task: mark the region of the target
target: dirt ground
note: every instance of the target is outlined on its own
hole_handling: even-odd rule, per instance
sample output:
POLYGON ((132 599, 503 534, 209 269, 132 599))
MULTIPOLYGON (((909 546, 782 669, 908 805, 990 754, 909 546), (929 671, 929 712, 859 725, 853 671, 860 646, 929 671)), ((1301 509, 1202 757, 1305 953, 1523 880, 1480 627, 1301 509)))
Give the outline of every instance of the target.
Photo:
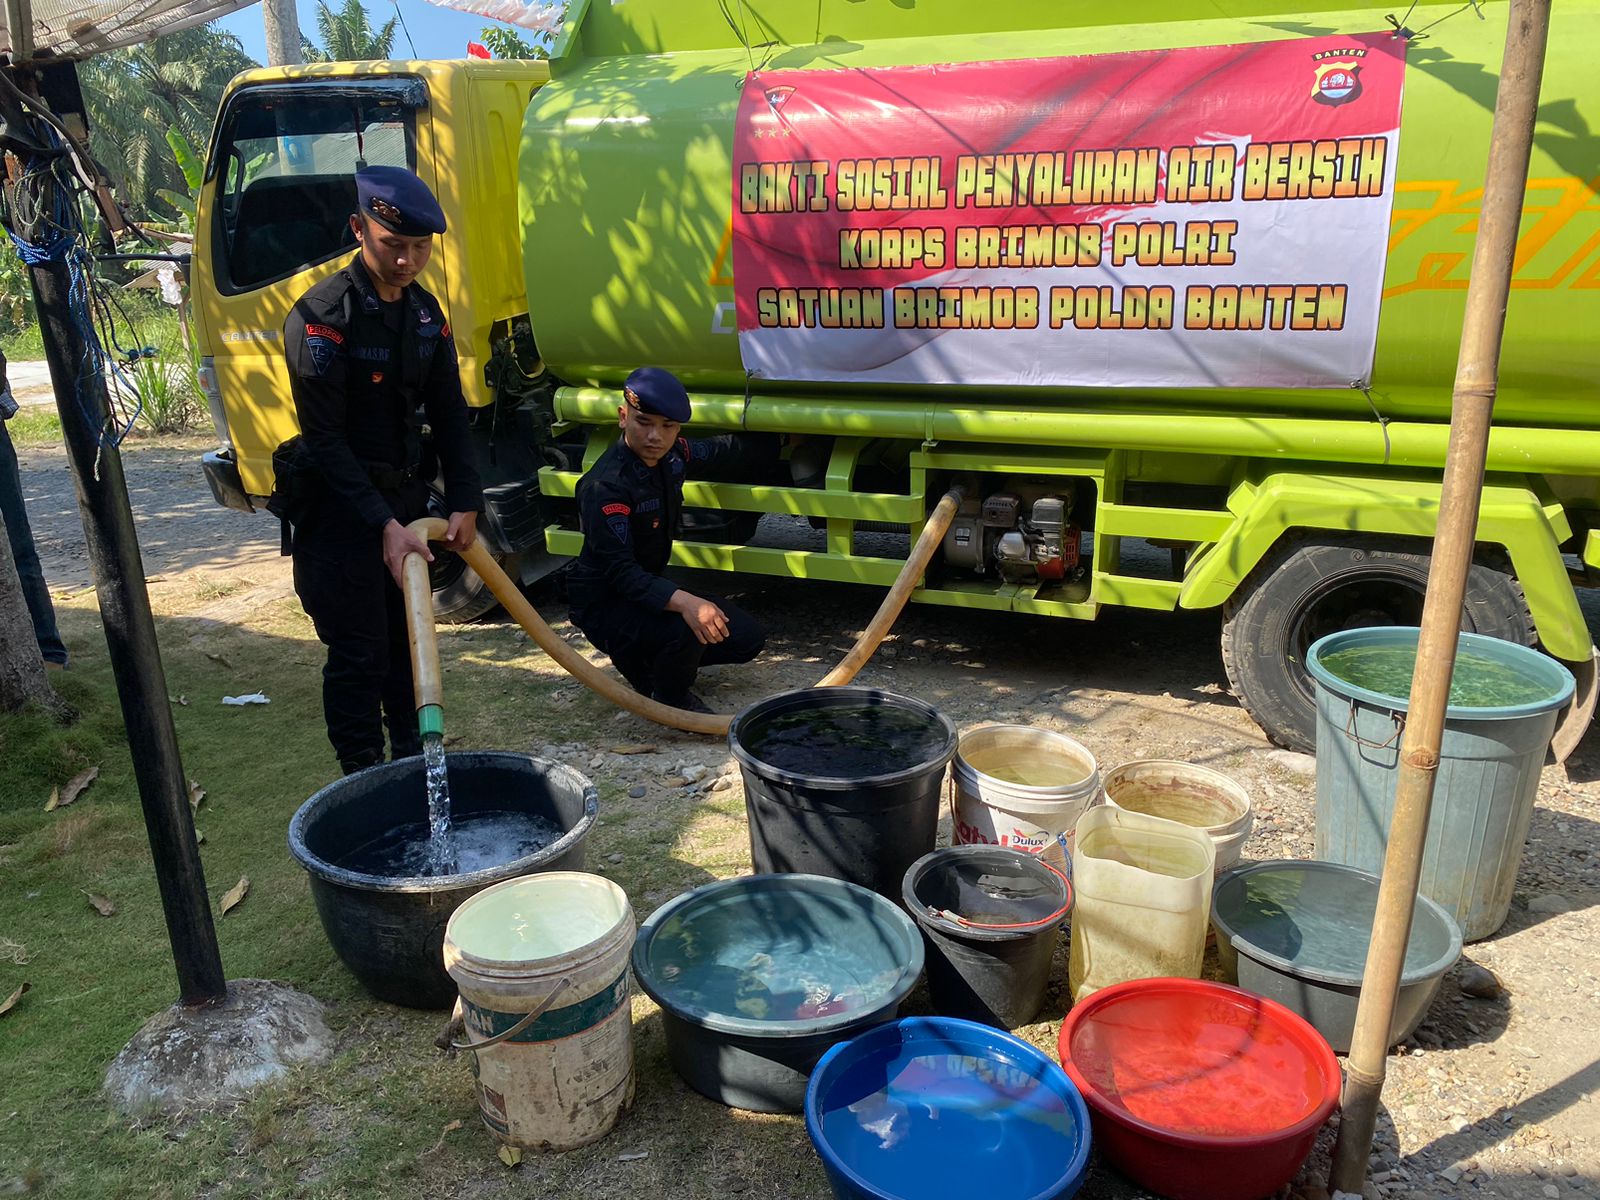
MULTIPOLYGON (((1368 1196, 1600 1197, 1600 922, 1600 740, 1592 734, 1566 767, 1546 766, 1508 923, 1490 939, 1468 946, 1415 1038, 1391 1056, 1368 1196), (1473 965, 1489 968, 1504 988, 1490 999, 1469 998, 1458 985, 1473 965)), ((1315 796, 1312 759, 1273 748, 1230 695, 1220 659, 1217 615, 1109 611, 1094 625, 913 606, 858 681, 924 698, 947 712, 963 730, 992 721, 1026 722, 1069 733, 1091 748, 1104 768, 1136 758, 1167 757, 1212 764, 1251 790, 1257 811, 1247 859, 1312 856, 1315 796)), ((202 440, 131 447, 125 460, 148 577, 250 581, 206 609, 220 620, 291 592, 274 522, 217 508, 198 471, 202 440)), ((746 607, 770 629, 768 651, 757 665, 707 671, 703 695, 721 711, 816 678, 844 651, 870 616, 879 596, 864 589, 787 581, 718 579, 714 586, 746 607)), ((740 786, 725 746, 657 730, 634 717, 599 718, 586 739, 542 748, 641 798, 673 784, 704 793, 740 786), (612 746, 657 743, 657 753, 618 755, 612 746)), ((90 582, 69 474, 61 451, 29 448, 21 453, 35 530, 52 586, 76 593, 90 582)), ((596 1161, 621 1177, 647 1178, 648 1165, 628 1155, 649 1138, 635 1114, 596 1161)), ((447 654, 521 643, 521 633, 498 616, 446 638, 447 654)), ((1064 943, 1045 1014, 1021 1034, 1053 1052, 1065 982, 1064 943)), ((1081 1195, 1124 1198, 1143 1195, 1106 1168, 1096 1169, 1081 1195)), ((1331 1127, 1293 1193, 1319 1197, 1331 1127)), ((596 1195, 674 1195, 670 1178, 596 1195)), ((670 895, 647 891, 633 898, 641 916, 670 895)), ((697 864, 716 876, 748 870, 747 862, 697 864)), ((825 1196, 812 1179, 796 1185, 795 1196, 825 1196)), ((565 617, 560 605, 545 603, 547 618, 565 617)), ((1591 626, 1600 631, 1600 609, 1589 605, 1591 626)))

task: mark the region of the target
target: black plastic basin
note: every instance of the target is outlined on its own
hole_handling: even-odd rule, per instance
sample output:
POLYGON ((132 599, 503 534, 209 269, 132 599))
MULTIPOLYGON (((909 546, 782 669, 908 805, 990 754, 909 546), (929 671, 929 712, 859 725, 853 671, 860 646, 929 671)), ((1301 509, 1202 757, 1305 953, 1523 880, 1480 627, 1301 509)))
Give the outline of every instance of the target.
POLYGON ((1007 848, 979 845, 965 845, 936 850, 910 866, 903 881, 903 905, 920 926, 925 939, 930 1001, 937 1013, 1008 1029, 1031 1023, 1043 1006, 1060 929, 1072 909, 1072 892, 1067 878, 1037 856, 1007 848))
POLYGON ((454 1002, 457 990, 442 964, 445 924, 462 901, 491 884, 535 872, 583 869, 585 840, 598 817, 597 789, 572 767, 512 751, 447 753, 452 811, 455 816, 494 812, 528 813, 555 822, 564 833, 540 851, 489 868, 455 875, 394 877, 365 874, 335 866, 355 850, 399 826, 428 820, 422 758, 417 757, 379 766, 336 781, 307 799, 291 821, 288 837, 290 851, 310 875, 312 895, 327 936, 339 958, 372 994, 386 1001, 417 1008, 445 1008, 454 1002))
POLYGON ((770 697, 741 711, 728 730, 731 752, 739 763, 744 784, 753 865, 757 872, 815 874, 857 884, 898 902, 906 868, 935 846, 944 772, 957 747, 957 732, 949 719, 923 701, 863 687, 807 688, 770 697), (894 718, 919 745, 908 757, 868 752, 849 755, 819 737, 813 768, 800 771, 770 760, 762 742, 783 723, 832 713, 882 713, 894 718))

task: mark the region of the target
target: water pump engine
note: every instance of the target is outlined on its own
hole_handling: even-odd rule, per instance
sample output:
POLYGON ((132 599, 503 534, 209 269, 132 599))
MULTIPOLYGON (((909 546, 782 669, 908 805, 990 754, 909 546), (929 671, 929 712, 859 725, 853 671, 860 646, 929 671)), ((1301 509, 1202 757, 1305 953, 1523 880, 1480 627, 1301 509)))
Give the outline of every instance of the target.
POLYGON ((1078 569, 1081 535, 1079 528, 1071 523, 1071 494, 1039 494, 1029 502, 1017 491, 993 492, 980 503, 970 500, 957 515, 943 541, 944 559, 955 568, 968 570, 980 577, 993 572, 1009 582, 1050 581, 1066 579, 1078 569))

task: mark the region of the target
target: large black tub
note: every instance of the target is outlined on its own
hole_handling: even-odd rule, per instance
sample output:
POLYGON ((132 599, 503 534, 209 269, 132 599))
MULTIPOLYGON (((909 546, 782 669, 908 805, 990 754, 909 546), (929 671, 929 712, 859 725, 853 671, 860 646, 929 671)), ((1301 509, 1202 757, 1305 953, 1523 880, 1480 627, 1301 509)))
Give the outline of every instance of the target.
POLYGON ((957 748, 957 733, 949 719, 921 700, 863 687, 807 688, 764 699, 740 712, 730 724, 729 743, 743 776, 754 870, 759 873, 805 873, 840 879, 868 888, 898 903, 906 868, 934 848, 944 773, 957 748))
POLYGON ((444 1008, 453 1003, 457 991, 443 966, 442 947, 446 923, 461 902, 491 884, 534 872, 583 869, 585 840, 598 817, 596 787, 572 767, 508 751, 447 753, 452 811, 457 819, 485 813, 527 813, 554 823, 562 832, 558 839, 536 852, 487 868, 454 875, 394 877, 360 873, 335 865, 396 827, 428 820, 423 765, 420 756, 378 766, 334 782, 307 799, 292 819, 288 835, 290 852, 309 872, 313 897, 327 935, 338 956, 367 989, 380 999, 416 1008, 444 1008))

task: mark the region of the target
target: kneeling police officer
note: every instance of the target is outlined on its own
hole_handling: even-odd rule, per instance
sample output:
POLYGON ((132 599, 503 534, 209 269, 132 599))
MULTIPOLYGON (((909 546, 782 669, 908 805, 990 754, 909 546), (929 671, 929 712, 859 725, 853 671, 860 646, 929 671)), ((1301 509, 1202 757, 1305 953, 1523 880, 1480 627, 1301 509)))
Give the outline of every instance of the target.
POLYGON ((663 577, 679 522, 684 480, 737 464, 745 452, 737 434, 690 440, 678 436, 691 414, 689 398, 681 382, 664 368, 646 367, 634 371, 625 382, 618 418, 622 435, 581 478, 576 491, 585 543, 567 579, 572 621, 595 646, 606 653, 634 689, 668 705, 698 712, 711 711, 690 689, 701 665, 750 662, 764 647, 764 633, 755 620, 724 599, 706 593, 694 594, 663 577))
POLYGON ((460 551, 473 543, 482 497, 450 326, 437 299, 414 281, 430 258, 433 236, 446 230, 444 214, 428 187, 412 172, 396 167, 368 167, 356 172, 358 210, 349 221, 360 252, 339 272, 308 290, 294 306, 285 324, 285 352, 311 486, 295 507, 293 550, 295 588, 327 651, 322 697, 330 742, 346 774, 383 761, 385 717, 392 758, 420 753, 401 580, 402 559, 413 551, 432 561, 427 545, 405 527, 428 512, 428 481, 441 470, 449 520, 445 548, 460 551), (423 418, 431 430, 432 461, 423 461, 423 418))

